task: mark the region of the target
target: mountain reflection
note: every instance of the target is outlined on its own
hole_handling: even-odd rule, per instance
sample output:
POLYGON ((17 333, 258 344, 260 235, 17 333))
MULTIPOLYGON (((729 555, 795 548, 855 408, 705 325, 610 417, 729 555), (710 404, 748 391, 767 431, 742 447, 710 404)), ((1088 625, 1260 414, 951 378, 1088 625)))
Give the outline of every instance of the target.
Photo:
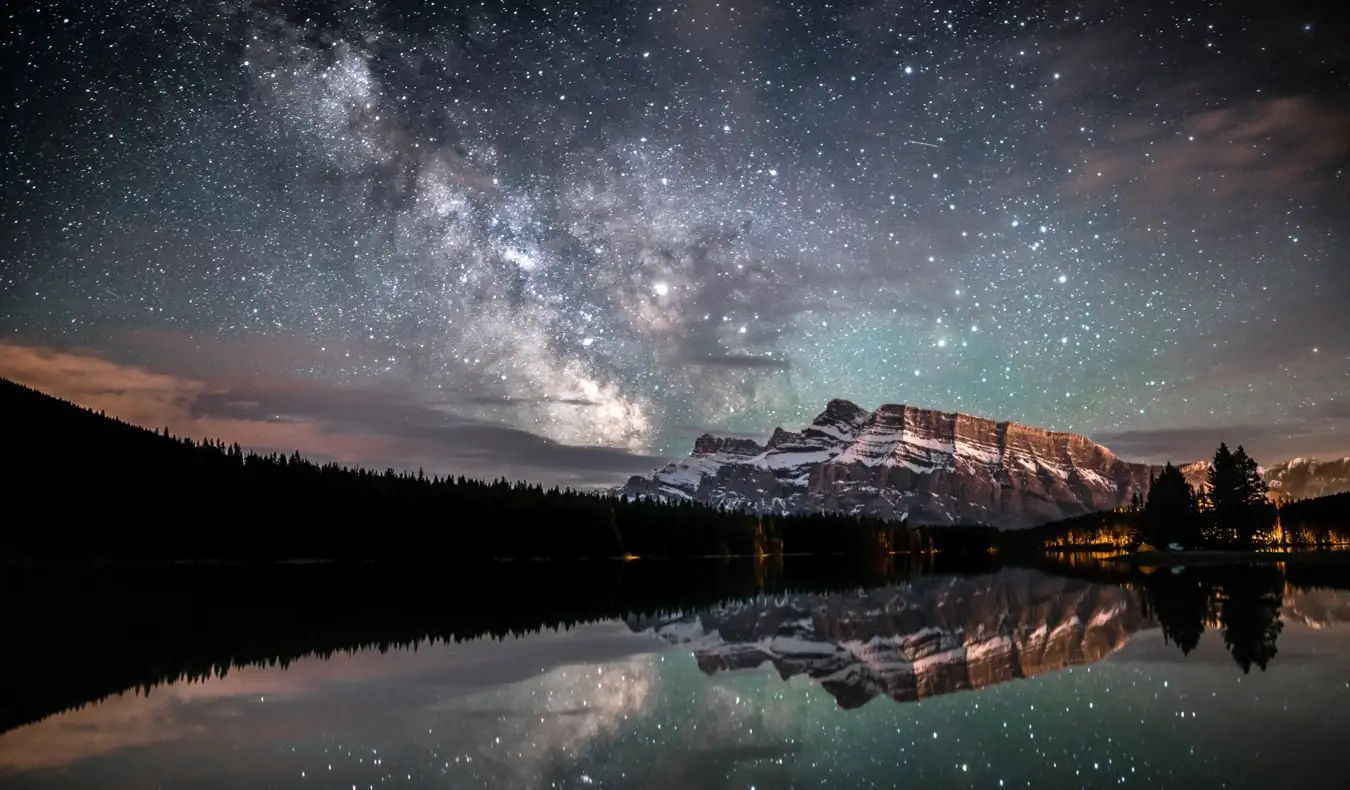
POLYGON ((1001 683, 1100 660, 1123 646, 1133 633, 1149 624, 1136 596, 1124 588, 1024 570, 1007 570, 991 576, 917 579, 913 582, 842 594, 769 597, 712 608, 680 618, 629 618, 629 626, 637 631, 650 630, 670 643, 689 645, 705 673, 745 669, 771 663, 784 679, 803 674, 820 684, 845 708, 857 708, 880 694, 904 702, 1001 683))
MULTIPOLYGON (((1165 641, 1189 656, 1207 629, 1218 630, 1228 653, 1245 674, 1255 667, 1264 671, 1276 655, 1286 597, 1298 602, 1306 596, 1288 584, 1280 567, 1269 565, 1186 570, 1140 575, 1118 585, 1010 568, 991 576, 913 579, 905 583, 845 593, 766 596, 668 617, 629 617, 627 623, 636 632, 650 632, 669 643, 690 648, 704 674, 753 669, 770 663, 784 680, 801 675, 821 685, 846 709, 859 707, 882 694, 902 703, 982 687, 1099 661, 1123 647, 1136 632, 1160 628, 1165 641)), ((1342 603, 1323 610, 1313 625, 1350 620, 1350 609, 1342 603)))

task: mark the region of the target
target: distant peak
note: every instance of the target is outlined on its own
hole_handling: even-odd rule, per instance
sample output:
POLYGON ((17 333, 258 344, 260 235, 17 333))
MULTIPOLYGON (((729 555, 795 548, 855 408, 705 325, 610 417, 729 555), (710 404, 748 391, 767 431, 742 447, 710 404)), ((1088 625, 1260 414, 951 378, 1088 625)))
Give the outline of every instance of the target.
POLYGON ((718 437, 706 432, 697 438, 694 444, 693 455, 698 456, 712 455, 721 452, 749 455, 753 455, 761 452, 763 448, 751 439, 731 437, 718 437))
POLYGON ((817 421, 824 419, 832 421, 854 422, 870 413, 850 400, 836 398, 829 401, 821 415, 817 417, 817 421))

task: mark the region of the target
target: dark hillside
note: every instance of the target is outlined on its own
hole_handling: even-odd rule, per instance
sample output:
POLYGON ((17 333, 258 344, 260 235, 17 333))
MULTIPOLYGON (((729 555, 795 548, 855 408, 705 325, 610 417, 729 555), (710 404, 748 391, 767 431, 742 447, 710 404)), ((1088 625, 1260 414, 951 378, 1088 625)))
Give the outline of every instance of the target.
POLYGON ((310 462, 295 454, 258 455, 212 440, 198 442, 130 425, 0 379, 0 413, 10 425, 4 520, 16 526, 0 536, 0 556, 37 558, 174 559, 412 558, 439 561, 481 558, 532 558, 667 557, 790 552, 874 554, 920 547, 920 536, 898 525, 871 519, 821 515, 763 518, 702 505, 623 500, 595 493, 545 489, 537 485, 363 470, 310 462))

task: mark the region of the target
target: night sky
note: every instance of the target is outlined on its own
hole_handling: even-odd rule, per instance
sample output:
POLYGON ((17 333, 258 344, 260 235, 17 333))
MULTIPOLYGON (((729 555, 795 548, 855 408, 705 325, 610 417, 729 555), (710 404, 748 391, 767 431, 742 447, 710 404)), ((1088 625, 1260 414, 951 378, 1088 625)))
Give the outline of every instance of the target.
POLYGON ((702 431, 758 436, 808 421, 832 397, 939 408, 1088 434, 1131 460, 1194 460, 1223 440, 1245 443, 1260 461, 1350 454, 1350 28, 1330 3, 773 2, 273 3, 233 3, 33 2, 6 13, 0 47, 6 84, 0 140, 0 374, 150 425, 323 458, 580 484, 612 482, 681 454, 702 431))

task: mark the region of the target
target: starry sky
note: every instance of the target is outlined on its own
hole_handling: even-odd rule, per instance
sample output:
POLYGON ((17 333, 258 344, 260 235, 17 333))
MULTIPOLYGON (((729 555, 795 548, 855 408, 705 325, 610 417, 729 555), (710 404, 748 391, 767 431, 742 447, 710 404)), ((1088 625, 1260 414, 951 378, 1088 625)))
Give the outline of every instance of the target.
POLYGON ((585 485, 616 481, 685 452, 703 431, 758 437, 808 421, 832 397, 945 409, 1087 434, 1133 460, 1194 460, 1222 440, 1245 443, 1259 460, 1350 454, 1350 24, 1334 4, 1291 2, 778 2, 774 0, 508 3, 110 2, 35 2, 6 13, 0 49, 7 87, 0 111, 0 374, 145 424, 321 458, 585 485))

